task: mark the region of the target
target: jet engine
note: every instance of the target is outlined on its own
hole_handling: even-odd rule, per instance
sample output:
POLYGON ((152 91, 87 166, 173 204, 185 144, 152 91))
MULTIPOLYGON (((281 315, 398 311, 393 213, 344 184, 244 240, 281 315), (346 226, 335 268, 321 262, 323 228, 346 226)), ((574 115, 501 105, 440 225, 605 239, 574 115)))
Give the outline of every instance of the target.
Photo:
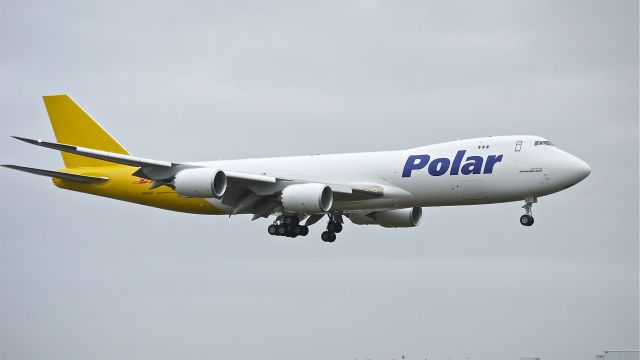
POLYGON ((422 216, 422 207, 415 207, 413 208, 397 209, 374 212, 366 215, 353 213, 347 215, 354 224, 361 225, 369 225, 374 224, 389 228, 408 227, 414 227, 420 224, 422 216))
POLYGON ((286 187, 282 192, 281 199, 284 209, 288 211, 307 213, 324 213, 331 209, 333 202, 333 193, 330 187, 324 184, 312 183, 307 184, 297 184, 286 187))
POLYGON ((179 195, 187 197, 210 198, 219 198, 223 196, 226 190, 227 184, 227 178, 224 172, 220 170, 208 168, 194 168, 192 169, 186 169, 181 171, 176 174, 174 182, 175 190, 179 195))

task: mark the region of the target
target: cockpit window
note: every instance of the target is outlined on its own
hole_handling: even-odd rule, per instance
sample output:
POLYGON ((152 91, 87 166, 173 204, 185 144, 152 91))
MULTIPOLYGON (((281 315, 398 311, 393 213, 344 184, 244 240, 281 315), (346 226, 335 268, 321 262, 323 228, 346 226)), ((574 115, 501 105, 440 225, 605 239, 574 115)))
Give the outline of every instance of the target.
POLYGON ((534 146, 545 146, 543 145, 550 146, 555 146, 549 141, 535 141, 534 146))

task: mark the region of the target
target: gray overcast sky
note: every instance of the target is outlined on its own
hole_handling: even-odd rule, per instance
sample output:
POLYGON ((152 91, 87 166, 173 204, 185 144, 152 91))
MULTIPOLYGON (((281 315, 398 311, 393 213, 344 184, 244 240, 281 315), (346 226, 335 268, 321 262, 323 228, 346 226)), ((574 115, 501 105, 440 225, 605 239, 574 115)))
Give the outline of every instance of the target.
POLYGON ((266 234, 267 220, 250 222, 248 217, 207 217, 174 213, 55 189, 48 179, 2 170, 0 262, 0 359, 399 359, 513 359, 526 355, 559 360, 591 359, 603 350, 638 348, 638 5, 636 1, 356 1, 322 2, 4 1, 0 15, 1 161, 50 168, 61 167, 60 155, 11 140, 9 134, 54 139, 40 95, 68 92, 134 155, 177 161, 399 149, 468 137, 508 134, 540 134, 590 163, 593 175, 572 189, 544 198, 534 208, 537 223, 530 229, 518 225, 521 203, 471 207, 427 208, 419 228, 394 230, 348 224, 335 244, 321 243, 317 227, 306 239, 271 238, 266 234))

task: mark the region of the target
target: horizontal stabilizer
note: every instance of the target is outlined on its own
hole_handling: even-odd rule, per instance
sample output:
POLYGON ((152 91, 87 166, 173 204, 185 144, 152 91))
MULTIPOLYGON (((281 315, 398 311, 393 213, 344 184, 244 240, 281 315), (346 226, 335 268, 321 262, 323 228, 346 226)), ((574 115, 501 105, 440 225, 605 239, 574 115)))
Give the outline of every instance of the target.
POLYGON ((110 179, 106 177, 97 177, 81 175, 67 173, 55 171, 33 168, 21 166, 13 165, 1 165, 1 166, 12 169, 38 175, 61 179, 75 182, 84 183, 97 183, 104 182, 110 179))
POLYGON ((70 145, 56 143, 13 136, 13 138, 35 145, 56 150, 87 157, 106 161, 114 163, 136 167, 143 167, 148 166, 170 168, 173 163, 148 159, 147 159, 121 154, 86 148, 70 145))

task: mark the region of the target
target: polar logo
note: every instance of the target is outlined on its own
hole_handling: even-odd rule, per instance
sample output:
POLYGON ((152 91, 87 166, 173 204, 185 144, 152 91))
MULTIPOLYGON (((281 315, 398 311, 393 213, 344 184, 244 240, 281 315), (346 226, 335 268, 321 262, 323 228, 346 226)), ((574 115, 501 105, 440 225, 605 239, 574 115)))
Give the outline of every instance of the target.
POLYGON ((413 171, 422 169, 426 167, 429 174, 433 176, 442 176, 448 172, 452 175, 491 174, 495 165, 503 160, 503 155, 489 155, 486 160, 481 156, 469 156, 465 158, 466 150, 459 150, 456 154, 452 162, 449 158, 438 158, 431 160, 430 155, 410 155, 407 159, 403 170, 402 177, 410 177, 413 171))

